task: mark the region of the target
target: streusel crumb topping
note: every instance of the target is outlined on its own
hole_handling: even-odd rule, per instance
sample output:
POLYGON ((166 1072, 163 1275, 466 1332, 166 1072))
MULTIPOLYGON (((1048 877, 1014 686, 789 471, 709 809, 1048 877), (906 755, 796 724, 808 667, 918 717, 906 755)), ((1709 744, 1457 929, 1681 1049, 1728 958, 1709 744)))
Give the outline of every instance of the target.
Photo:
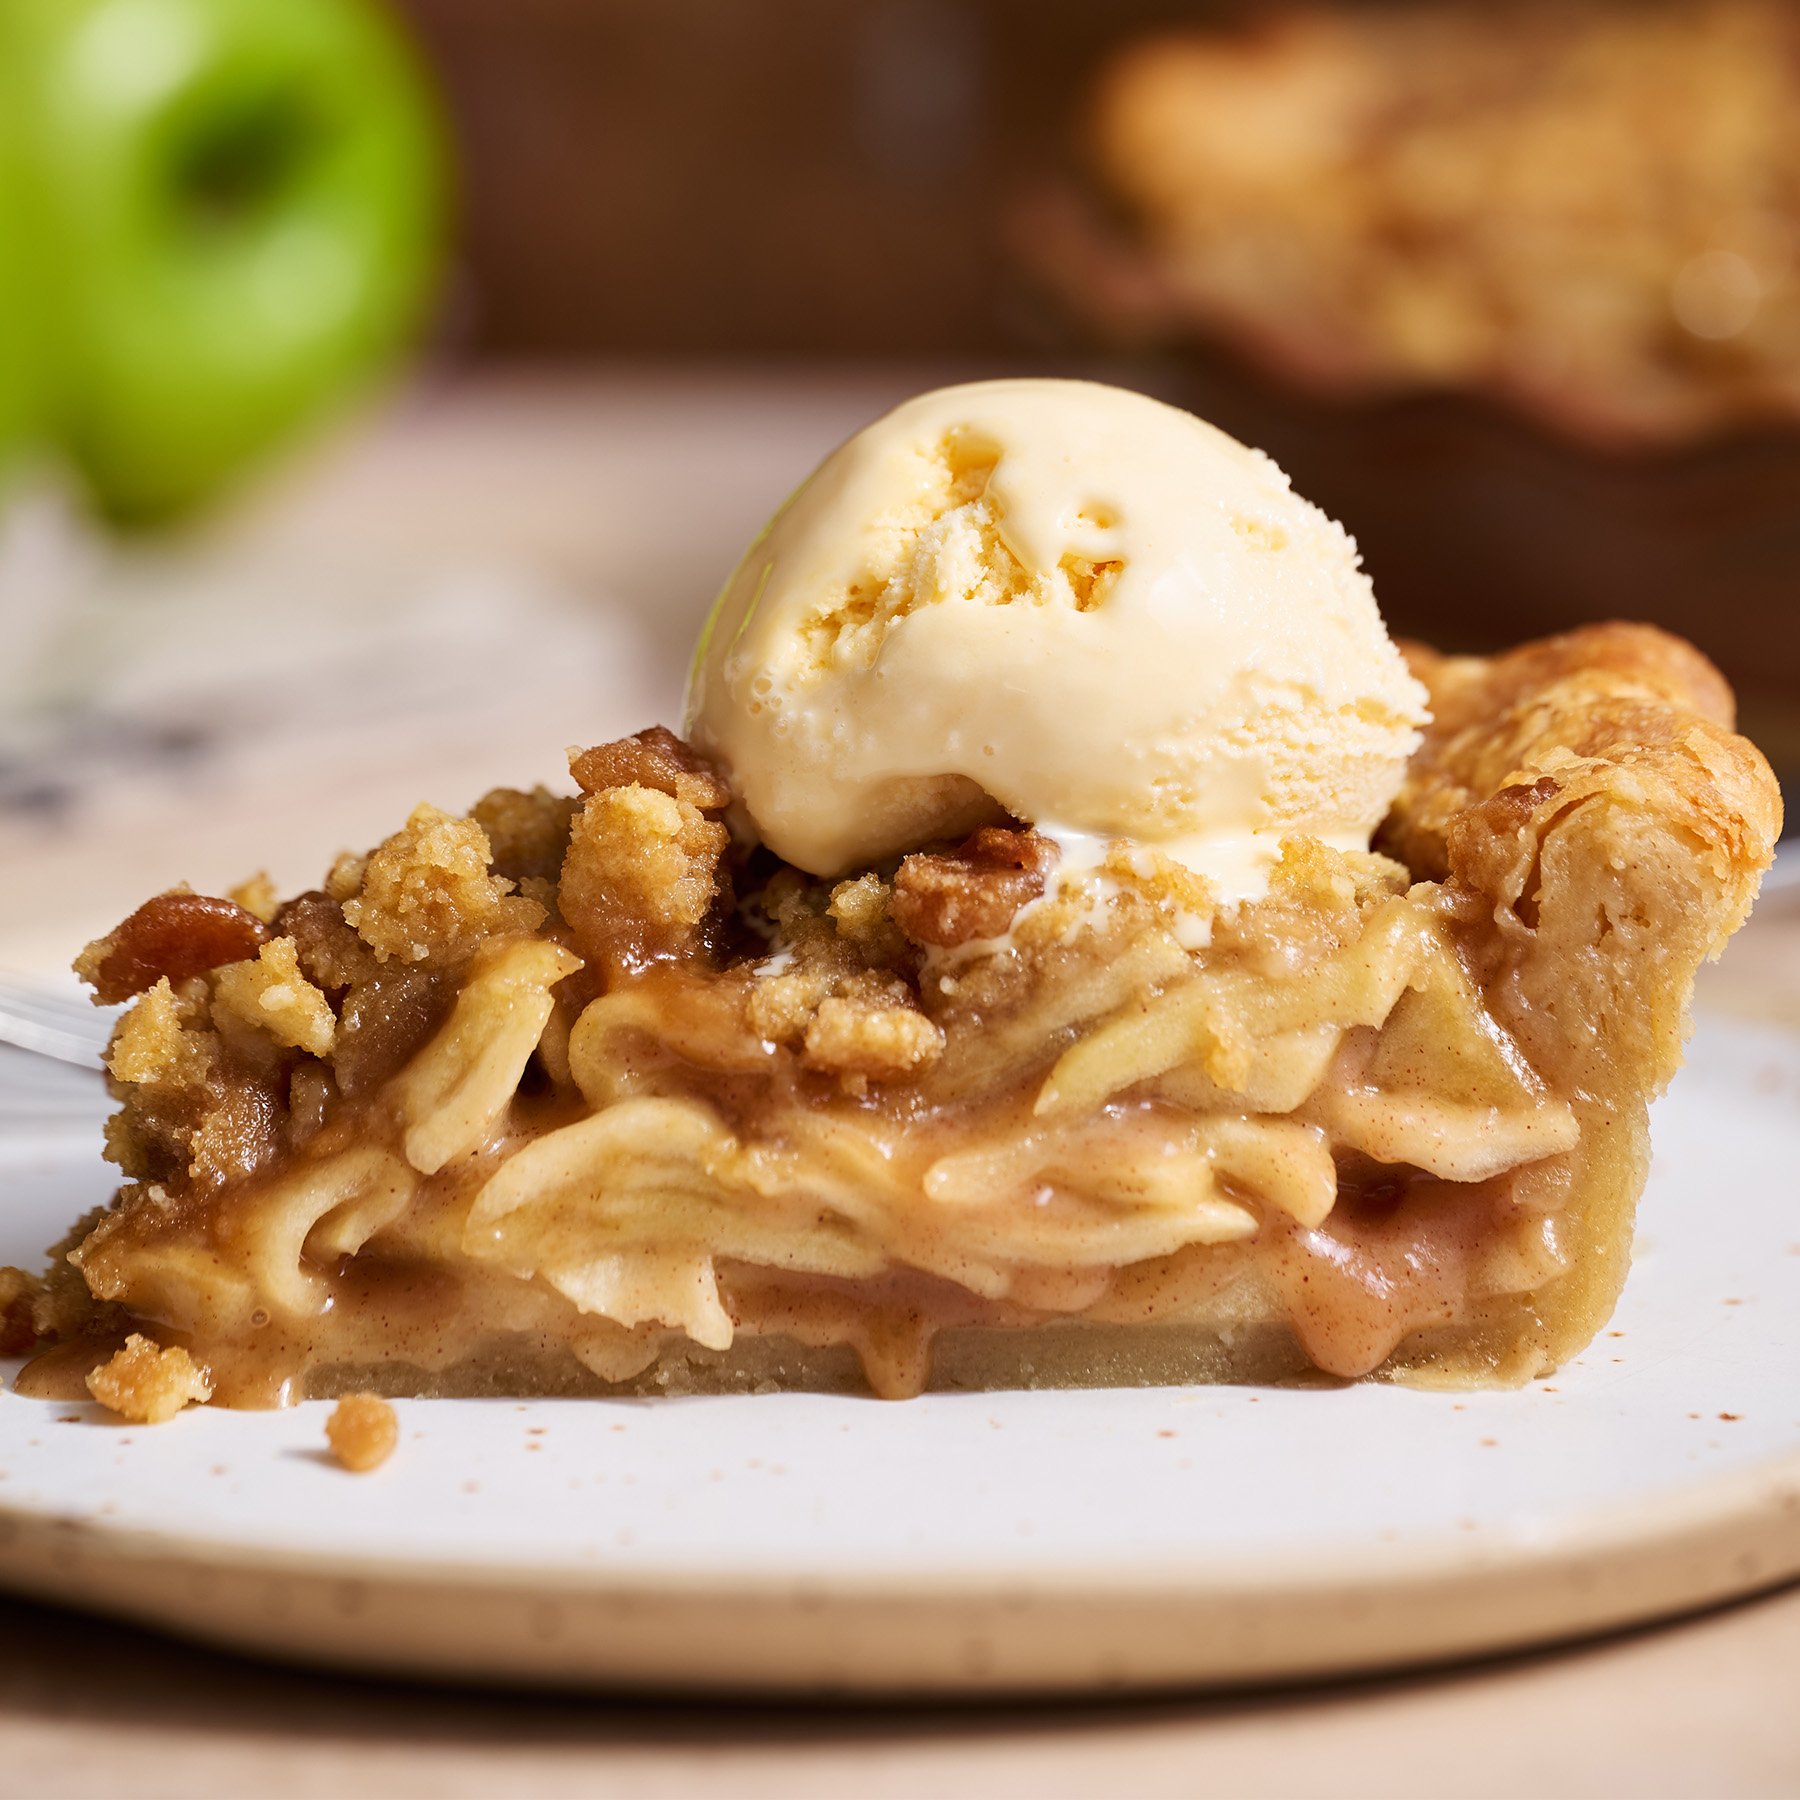
POLYGON ((177 1346, 160 1347, 145 1336, 133 1332, 111 1359, 90 1373, 86 1383, 95 1401, 134 1423, 164 1423, 190 1404, 204 1403, 212 1397, 212 1384, 208 1375, 195 1364, 187 1349, 177 1346))
POLYGON ((398 1444, 398 1420, 394 1408, 384 1399, 366 1391, 343 1396, 326 1421, 325 1432, 332 1455, 343 1468, 354 1473, 369 1473, 387 1461, 398 1444))

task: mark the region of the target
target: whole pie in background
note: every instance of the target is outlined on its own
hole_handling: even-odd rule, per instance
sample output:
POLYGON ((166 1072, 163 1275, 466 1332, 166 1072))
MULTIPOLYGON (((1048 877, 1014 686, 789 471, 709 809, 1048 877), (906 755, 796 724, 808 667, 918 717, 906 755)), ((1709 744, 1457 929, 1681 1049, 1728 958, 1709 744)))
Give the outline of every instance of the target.
POLYGON ((1264 459, 1170 407, 1080 382, 952 388, 908 404, 833 454, 748 551, 699 647, 686 740, 660 728, 572 755, 573 793, 496 789, 461 816, 423 806, 368 855, 344 855, 307 894, 157 895, 79 960, 100 1001, 130 1001, 109 1050, 118 1198, 74 1227, 44 1275, 0 1274, 9 1339, 41 1350, 22 1386, 88 1389, 128 1417, 163 1418, 195 1399, 256 1406, 364 1389, 409 1394, 981 1387, 1384 1376, 1431 1384, 1517 1383, 1556 1367, 1595 1335, 1619 1296, 1649 1157, 1647 1105, 1677 1070, 1695 972, 1746 918, 1780 826, 1779 793, 1704 656, 1652 627, 1599 625, 1483 659, 1390 645, 1350 542, 1264 459))
POLYGON ((1284 8, 1250 31, 1197 30, 1144 39, 1116 54, 1093 92, 1089 139, 1094 176, 1129 226, 1112 254, 1148 330, 1196 326, 1235 341, 1304 386, 1353 393, 1455 388, 1495 394, 1567 433, 1601 441, 1680 441, 1728 426, 1800 415, 1800 19, 1780 0, 1686 0, 1571 7, 1512 2, 1492 7, 1284 8))

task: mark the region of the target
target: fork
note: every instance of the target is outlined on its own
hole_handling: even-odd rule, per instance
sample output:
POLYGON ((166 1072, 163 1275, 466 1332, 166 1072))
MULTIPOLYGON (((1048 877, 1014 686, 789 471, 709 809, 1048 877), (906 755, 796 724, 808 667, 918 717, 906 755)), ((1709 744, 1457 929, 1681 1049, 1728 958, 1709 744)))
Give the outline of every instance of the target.
POLYGON ((113 1011, 93 1008, 83 997, 22 977, 0 973, 0 1043, 98 1073, 113 1017, 113 1011))

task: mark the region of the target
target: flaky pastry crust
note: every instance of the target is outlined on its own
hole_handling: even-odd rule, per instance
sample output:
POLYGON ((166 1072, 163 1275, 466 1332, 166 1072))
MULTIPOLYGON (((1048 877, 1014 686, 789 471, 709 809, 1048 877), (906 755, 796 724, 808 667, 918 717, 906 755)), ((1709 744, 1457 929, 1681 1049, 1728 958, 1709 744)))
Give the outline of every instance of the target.
POLYGON ((1548 1369, 1585 1344, 1612 1310, 1630 1262, 1631 1217, 1649 1158, 1644 1109, 1678 1070, 1695 975, 1747 918, 1782 827, 1782 797, 1766 758, 1734 729, 1734 697, 1720 672, 1691 644, 1649 625, 1597 623, 1490 658, 1446 656, 1418 643, 1403 646, 1414 672, 1430 691, 1433 719, 1378 841, 1422 878, 1438 881, 1466 920, 1463 939, 1494 1011, 1557 1087, 1578 1095, 1584 1145, 1572 1183, 1589 1198, 1570 1215, 1578 1237, 1542 1358, 1548 1369))

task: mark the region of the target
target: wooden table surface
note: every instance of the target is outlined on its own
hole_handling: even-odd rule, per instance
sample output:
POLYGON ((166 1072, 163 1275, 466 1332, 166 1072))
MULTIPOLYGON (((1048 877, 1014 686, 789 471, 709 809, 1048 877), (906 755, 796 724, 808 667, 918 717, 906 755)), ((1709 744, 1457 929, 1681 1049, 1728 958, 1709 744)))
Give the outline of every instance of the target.
MULTIPOLYGON (((75 1617, 0 1601, 0 1796, 490 1795, 728 1796, 1175 1794, 1800 1796, 1800 1587, 1700 1617, 1587 1645, 1428 1674, 1234 1697, 1007 1707, 856 1709, 449 1693, 266 1668, 75 1617)), ((597 700, 591 738, 673 714, 685 651, 712 592, 762 518, 828 446, 884 405, 943 373, 902 369, 845 375, 728 371, 506 380, 425 391, 312 459, 183 556, 213 556, 245 571, 247 618, 253 618, 257 569, 323 566, 350 553, 396 568, 418 558, 477 560, 630 617, 640 647, 624 717, 616 688, 597 700)), ((126 901, 182 875, 215 882, 267 861, 272 796, 235 792, 218 769, 160 788, 145 831, 99 803, 0 815, 0 967, 51 968, 126 901)), ((1800 1017, 1800 889, 1767 897, 1758 924, 1708 983, 1708 1003, 1800 1017)), ((454 801, 501 777, 491 733, 412 766, 403 747, 368 781, 379 800, 423 783, 454 801)), ((283 840, 325 843, 356 803, 336 777, 315 793, 297 781, 280 816, 283 840)), ((501 735, 533 767, 529 698, 501 735)))
POLYGON ((598 1795, 627 1800, 706 1794, 726 1800, 875 1800, 891 1796, 1041 1800, 1064 1796, 1382 1796, 1389 1800, 1571 1800, 1578 1796, 1627 1796, 1634 1800, 1771 1800, 1800 1793, 1800 1731, 1794 1712, 1795 1669, 1800 1667, 1800 1589, 1699 1619, 1595 1645, 1416 1677, 1230 1698, 919 1710, 505 1697, 380 1686, 252 1665, 34 1609, 0 1605, 0 1791, 11 1795, 186 1800, 217 1795, 269 1800, 375 1795, 447 1800, 598 1795))

